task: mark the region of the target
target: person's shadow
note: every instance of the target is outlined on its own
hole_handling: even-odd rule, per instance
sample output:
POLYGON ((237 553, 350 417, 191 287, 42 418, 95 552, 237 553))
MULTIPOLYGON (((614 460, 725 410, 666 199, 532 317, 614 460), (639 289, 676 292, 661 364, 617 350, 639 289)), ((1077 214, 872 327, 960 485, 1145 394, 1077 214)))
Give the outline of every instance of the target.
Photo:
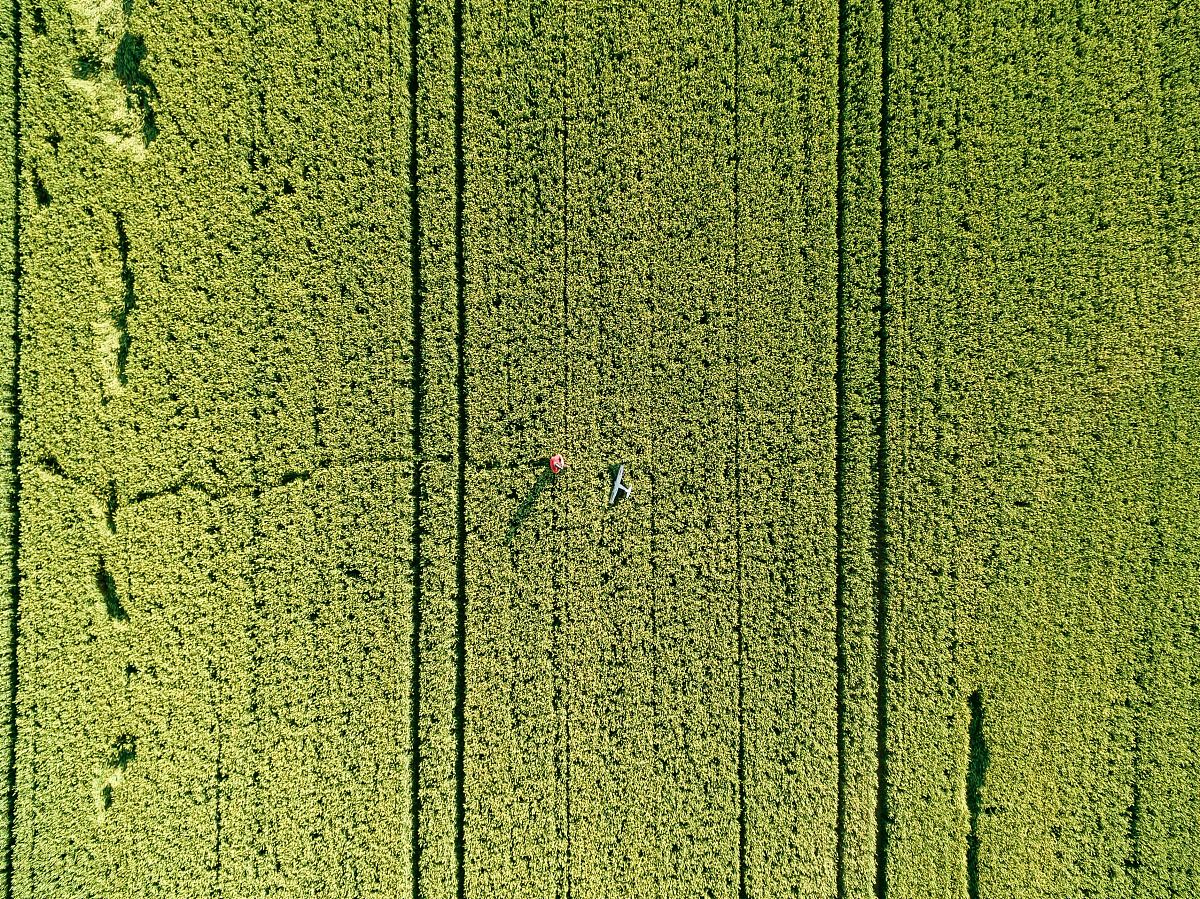
POLYGON ((515 510, 510 520, 505 540, 505 545, 511 545, 517 531, 530 515, 535 504, 542 491, 553 481, 554 476, 548 469, 543 468, 529 491, 515 510))

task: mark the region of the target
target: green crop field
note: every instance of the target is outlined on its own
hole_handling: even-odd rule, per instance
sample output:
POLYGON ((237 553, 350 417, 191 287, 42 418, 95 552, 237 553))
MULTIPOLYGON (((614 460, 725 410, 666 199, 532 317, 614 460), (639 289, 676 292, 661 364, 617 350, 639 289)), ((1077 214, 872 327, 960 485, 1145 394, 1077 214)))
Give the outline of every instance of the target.
POLYGON ((947 899, 1200 897, 1200 7, 1195 0, 715 0, 709 4, 660 0, 16 0, 0 14, 7 170, 1 369, 10 401, 0 404, 6 568, 4 898, 228 897, 947 899), (631 496, 611 506, 613 468, 623 462, 631 496))

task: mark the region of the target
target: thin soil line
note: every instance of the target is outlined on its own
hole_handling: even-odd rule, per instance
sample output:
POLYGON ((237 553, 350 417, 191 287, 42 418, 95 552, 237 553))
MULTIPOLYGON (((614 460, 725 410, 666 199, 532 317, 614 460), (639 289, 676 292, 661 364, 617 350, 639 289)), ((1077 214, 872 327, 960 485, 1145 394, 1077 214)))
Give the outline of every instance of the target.
MULTIPOLYGON (((568 296, 568 270, 569 264, 568 241, 569 234, 567 165, 568 153, 566 93, 566 26, 564 9, 563 33, 562 112, 561 143, 562 147, 563 251, 562 313, 563 321, 563 373, 564 381, 562 430, 564 446, 568 439, 568 398, 570 391, 570 340, 568 296)), ((555 687, 556 694, 561 691, 564 722, 564 767, 566 899, 571 899, 572 891, 571 786, 571 741, 569 692, 560 688, 563 678, 561 654, 558 660, 561 669, 555 673, 560 685, 555 687)), ((566 576, 563 582, 564 601, 562 618, 557 626, 559 643, 564 647, 568 645, 570 634, 570 614, 571 610, 569 569, 566 569, 566 576)), ((569 492, 564 492, 564 503, 569 502, 569 492)), ((564 530, 569 537, 570 529, 564 530)))
POLYGON ((734 364, 735 384, 734 483, 736 563, 737 700, 738 732, 737 767, 738 797, 738 899, 747 899, 746 871, 748 838, 747 825, 745 753, 745 656, 742 516, 741 432, 742 428, 741 369, 740 241, 740 168, 741 154, 740 109, 741 61, 740 3, 735 2, 733 13, 734 62, 733 115, 734 156, 733 161, 733 284, 735 327, 735 355, 734 364))
POLYGON ((984 733, 983 704, 981 692, 977 690, 968 698, 969 716, 969 750, 966 783, 966 798, 969 815, 969 828, 966 852, 966 867, 967 891, 969 899, 980 899, 978 866, 979 834, 978 826, 981 807, 981 796, 989 762, 984 733))
POLYGON ((454 227, 456 294, 456 379, 457 408, 456 587, 455 680, 454 726, 455 730, 455 855, 457 899, 466 899, 465 805, 465 764, 467 612, 466 533, 467 388, 466 375, 467 311, 465 289, 466 266, 463 227, 465 212, 464 109, 463 73, 464 0, 455 0, 453 13, 455 214, 454 227))
MULTIPOLYGON (((422 394, 424 377, 422 304, 424 291, 421 264, 421 230, 418 182, 417 70, 419 30, 417 0, 409 0, 409 155, 408 170, 410 209, 410 236, 412 357, 411 386, 412 397, 411 430, 413 461, 411 490, 412 500, 412 585, 411 608, 410 759, 412 899, 421 899, 421 816, 420 761, 421 668, 422 572, 422 517, 423 513, 421 473, 422 469, 422 394)), ((392 56, 392 7, 389 1, 387 23, 390 68, 392 56)))
POLYGON ((20 584, 19 558, 20 540, 20 446, 21 412, 19 398, 19 383, 21 344, 20 336, 21 230, 21 186, 22 173, 20 149, 21 39, 20 0, 13 0, 12 11, 13 43, 13 60, 12 81, 14 101, 12 126, 13 132, 13 299, 11 329, 13 344, 13 365, 10 384, 12 408, 12 429, 10 437, 10 461, 11 485, 8 500, 12 527, 11 546, 9 633, 9 733, 7 791, 8 832, 5 849, 5 897, 9 899, 13 897, 13 868, 15 849, 17 774, 16 769, 18 676, 17 654, 19 632, 20 584))
POLYGON ((837 788, 836 849, 836 894, 839 899, 846 898, 847 747, 846 742, 847 710, 847 657, 845 631, 846 606, 845 523, 846 518, 845 497, 847 403, 846 394, 847 362, 846 267, 845 241, 846 121, 847 52, 846 34, 848 14, 848 0, 839 0, 838 57, 838 134, 836 168, 836 218, 835 222, 837 254, 835 404, 836 408, 835 443, 835 634, 837 669, 837 727, 836 744, 838 773, 837 788))
POLYGON ((890 106, 891 0, 883 0, 881 45, 882 63, 880 142, 880 163, 881 185, 879 282, 880 288, 879 319, 879 359, 880 411, 878 461, 878 500, 875 531, 876 541, 878 611, 877 616, 877 726, 876 877, 875 890, 877 899, 886 899, 887 891, 889 820, 889 778, 887 748, 888 722, 888 630, 889 600, 888 563, 889 540, 887 521, 890 480, 889 437, 888 328, 890 316, 889 301, 889 126, 890 106))
POLYGON ((216 780, 214 826, 214 849, 215 855, 214 876, 215 886, 214 895, 220 898, 223 894, 222 881, 222 818, 221 787, 223 779, 223 739, 220 713, 216 719, 215 737, 216 743, 216 760, 215 764, 216 780))

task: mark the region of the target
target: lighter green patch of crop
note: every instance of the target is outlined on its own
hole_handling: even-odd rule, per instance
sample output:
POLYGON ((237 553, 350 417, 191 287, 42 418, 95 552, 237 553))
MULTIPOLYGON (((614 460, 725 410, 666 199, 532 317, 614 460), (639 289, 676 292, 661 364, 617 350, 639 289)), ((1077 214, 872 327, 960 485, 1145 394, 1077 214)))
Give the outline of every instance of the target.
POLYGON ((130 31, 130 4, 114 0, 74 0, 67 6, 73 22, 73 40, 76 56, 64 81, 69 88, 88 102, 96 115, 106 125, 98 134, 107 145, 135 159, 141 159, 158 132, 153 104, 159 97, 154 81, 141 69, 148 52, 142 37, 130 31))

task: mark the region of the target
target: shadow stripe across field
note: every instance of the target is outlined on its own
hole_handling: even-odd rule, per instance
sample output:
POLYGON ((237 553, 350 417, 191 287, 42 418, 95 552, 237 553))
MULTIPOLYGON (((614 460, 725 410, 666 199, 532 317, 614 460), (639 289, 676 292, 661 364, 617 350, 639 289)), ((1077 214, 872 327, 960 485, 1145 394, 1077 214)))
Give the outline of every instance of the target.
POLYGON ((1192 835, 1197 814, 1200 330, 1200 19, 1193 4, 739 0, 708 4, 587 0, 182 3, 177 0, 17 0, 4 17, 12 169, 11 340, 0 340, 13 391, 5 405, 10 699, 6 895, 15 896, 812 897, 1162 897, 1200 894, 1192 835), (623 461, 633 497, 610 507, 611 467, 623 461), (552 480, 545 459, 557 451, 568 468, 552 480))

